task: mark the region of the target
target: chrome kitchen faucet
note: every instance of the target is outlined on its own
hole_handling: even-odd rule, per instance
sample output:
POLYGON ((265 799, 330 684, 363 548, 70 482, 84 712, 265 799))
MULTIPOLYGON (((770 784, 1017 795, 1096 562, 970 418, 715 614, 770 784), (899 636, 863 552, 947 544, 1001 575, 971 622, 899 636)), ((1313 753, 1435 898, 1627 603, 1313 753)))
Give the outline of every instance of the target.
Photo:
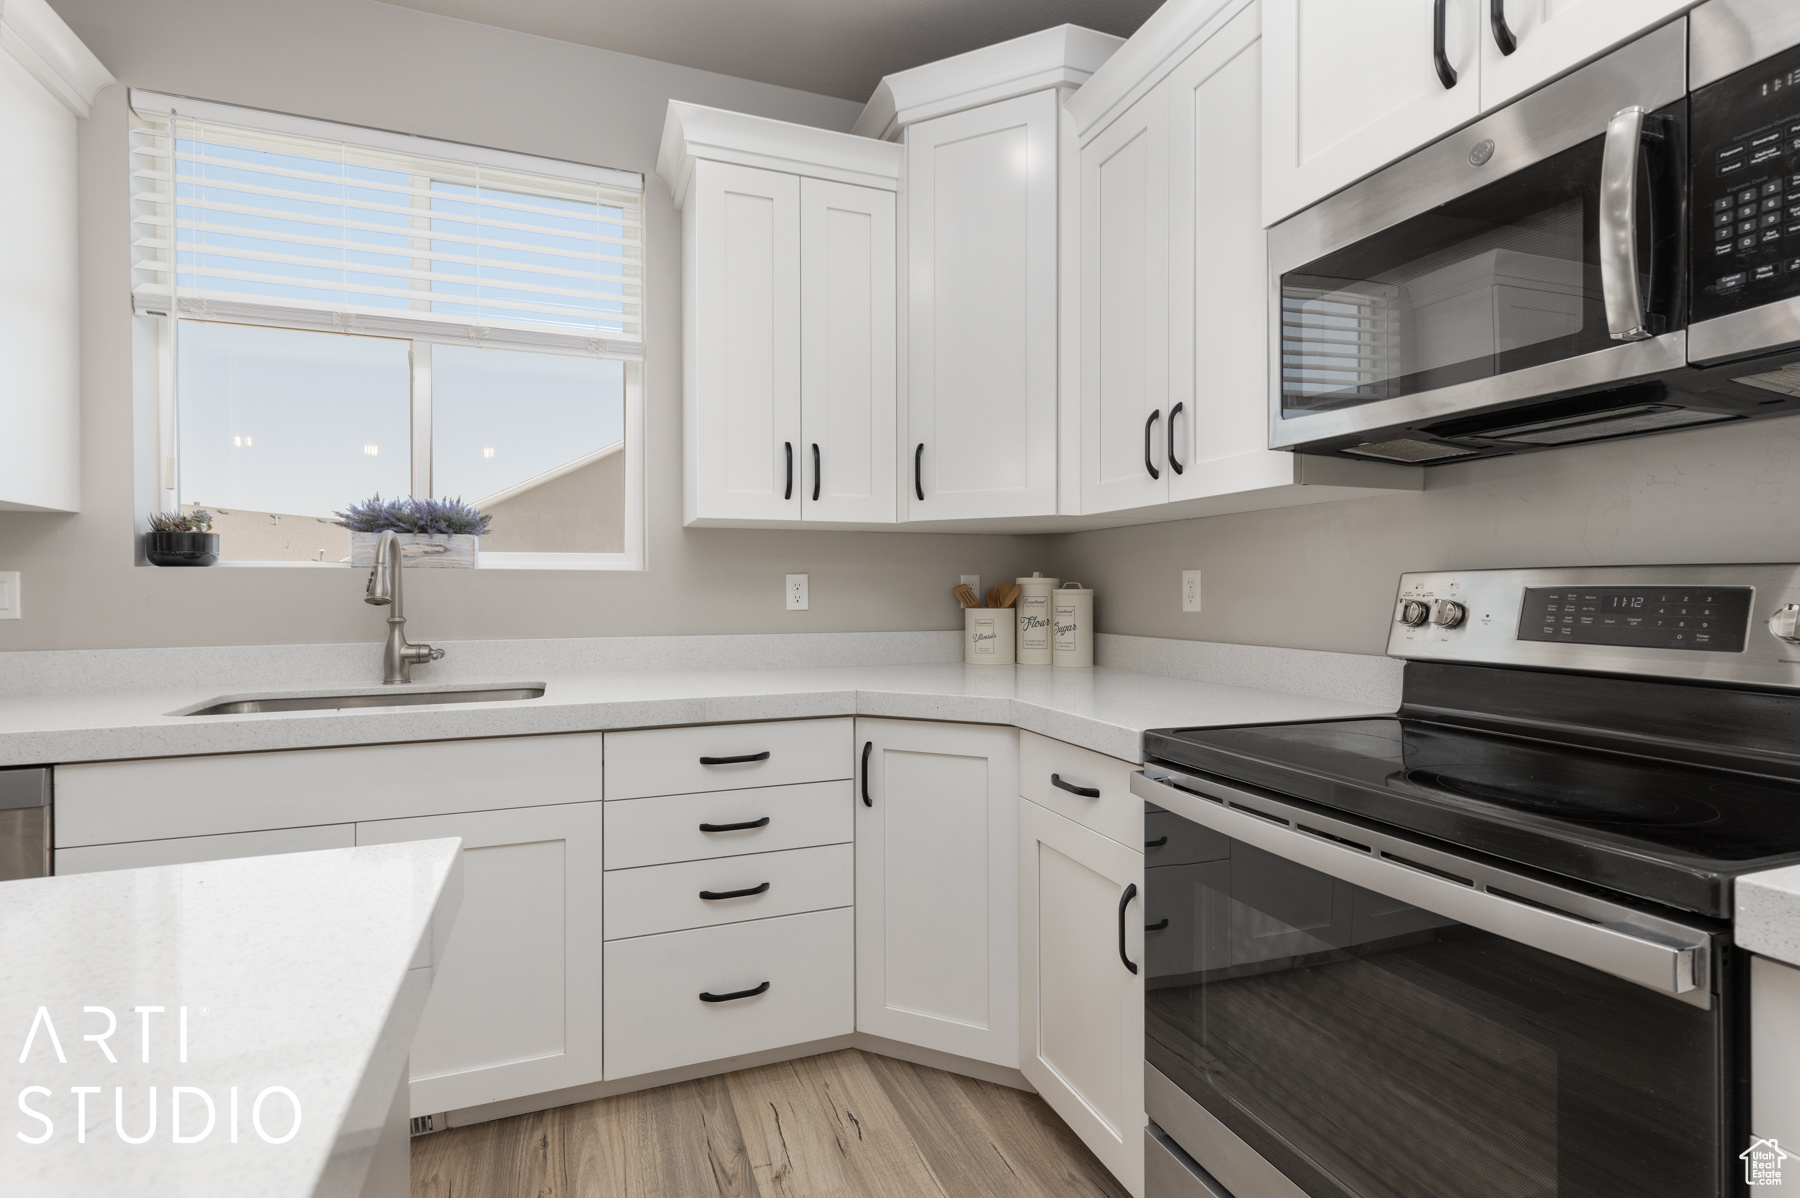
POLYGON ((375 549, 374 565, 366 589, 365 602, 374 605, 389 605, 391 610, 387 618, 388 633, 383 656, 383 684, 409 684, 412 663, 439 660, 446 651, 426 644, 411 644, 406 641, 402 593, 403 557, 397 534, 390 529, 380 533, 375 549))

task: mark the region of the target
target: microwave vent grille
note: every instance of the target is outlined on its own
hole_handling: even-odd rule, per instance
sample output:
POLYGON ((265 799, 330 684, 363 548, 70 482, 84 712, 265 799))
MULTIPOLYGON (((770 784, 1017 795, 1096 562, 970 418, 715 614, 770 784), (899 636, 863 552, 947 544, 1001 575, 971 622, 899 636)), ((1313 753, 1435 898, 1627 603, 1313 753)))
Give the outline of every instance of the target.
POLYGON ((1734 381, 1789 396, 1800 397, 1800 363, 1794 363, 1772 372, 1736 378, 1734 381))
POLYGON ((1433 442, 1414 439, 1399 439, 1378 443, 1366 443, 1344 448, 1343 453, 1404 463, 1414 463, 1473 455, 1475 450, 1433 442))

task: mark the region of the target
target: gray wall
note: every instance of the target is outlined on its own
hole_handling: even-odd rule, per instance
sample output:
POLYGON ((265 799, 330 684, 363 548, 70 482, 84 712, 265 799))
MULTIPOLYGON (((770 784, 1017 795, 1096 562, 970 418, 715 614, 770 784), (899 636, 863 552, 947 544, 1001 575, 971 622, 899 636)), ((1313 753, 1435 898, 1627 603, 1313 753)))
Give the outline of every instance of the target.
POLYGON ((1383 652, 1399 573, 1412 570, 1606 564, 1714 563, 1800 560, 1800 417, 1434 468, 1423 492, 1057 537, 1049 554, 1061 574, 1096 587, 1096 624, 1101 632, 1375 653, 1383 652), (1182 613, 1178 594, 1182 569, 1203 570, 1203 613, 1182 613))
POLYGON ((364 578, 353 570, 257 568, 165 570, 135 565, 125 86, 130 86, 633 170, 648 176, 647 384, 648 572, 422 572, 408 587, 413 627, 420 638, 536 637, 770 631, 838 631, 961 627, 949 590, 963 571, 995 578, 1030 571, 1029 539, 1006 537, 683 530, 680 526, 680 219, 653 167, 667 99, 677 98, 844 130, 858 114, 858 104, 356 0, 56 0, 54 7, 121 81, 104 93, 81 133, 83 496, 78 516, 0 512, 0 569, 22 570, 24 620, 0 622, 0 649, 374 640, 383 635, 382 612, 360 602, 364 578), (812 611, 787 614, 780 601, 785 572, 810 573, 812 611))

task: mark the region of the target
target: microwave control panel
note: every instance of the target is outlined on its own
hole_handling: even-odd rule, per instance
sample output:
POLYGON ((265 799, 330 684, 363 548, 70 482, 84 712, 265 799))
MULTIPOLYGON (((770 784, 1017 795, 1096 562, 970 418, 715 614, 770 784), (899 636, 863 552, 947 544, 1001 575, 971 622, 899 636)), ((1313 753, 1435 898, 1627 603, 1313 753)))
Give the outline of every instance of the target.
POLYGON ((1800 49, 1799 45, 1693 93, 1690 132, 1693 198, 1691 239, 1692 321, 1702 321, 1800 294, 1800 49))

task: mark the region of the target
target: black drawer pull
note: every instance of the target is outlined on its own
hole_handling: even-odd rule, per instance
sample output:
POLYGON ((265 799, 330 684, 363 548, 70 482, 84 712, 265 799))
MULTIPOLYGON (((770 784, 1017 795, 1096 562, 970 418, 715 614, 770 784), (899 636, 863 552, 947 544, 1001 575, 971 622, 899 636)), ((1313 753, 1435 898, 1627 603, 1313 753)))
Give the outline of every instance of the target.
POLYGON ((765 882, 758 886, 725 892, 703 891, 699 892, 699 899, 711 901, 723 900, 763 894, 771 889, 771 883, 765 882))
POLYGON ((1153 480, 1160 479, 1160 472, 1153 463, 1151 456, 1151 445, 1153 428, 1156 422, 1161 416, 1161 410, 1157 409, 1150 414, 1145 423, 1144 436, 1144 463, 1148 474, 1153 480))
POLYGON ((1504 7, 1504 0, 1490 0, 1490 22, 1492 35, 1496 45, 1503 56, 1509 56, 1517 50, 1516 39, 1507 22, 1504 7))
POLYGON ((715 994, 708 992, 701 992, 698 996, 701 1002, 714 1003, 727 1002, 761 995, 769 990, 771 985, 770 981, 765 981, 758 986, 747 990, 724 994, 715 994))
POLYGON ((771 822, 771 818, 766 816, 759 819, 734 823, 722 824, 702 823, 698 825, 698 829, 704 833, 718 833, 761 828, 768 826, 771 822))
POLYGON ((1446 8, 1447 0, 1435 0, 1434 7, 1433 48, 1434 65, 1442 87, 1446 90, 1454 88, 1458 81, 1458 74, 1449 61, 1446 51, 1446 8))
POLYGON ((1145 931, 1148 933, 1163 930, 1169 926, 1170 922, 1169 918, 1165 918, 1153 924, 1145 924, 1145 931))
POLYGON ((1118 903, 1118 951, 1121 962, 1134 975, 1138 973, 1138 965, 1130 960, 1126 952, 1126 917, 1128 906, 1138 893, 1138 887, 1132 882, 1124 890, 1118 903))
POLYGON ((867 741, 862 752, 861 797, 866 807, 872 807, 872 801, 869 791, 869 764, 873 746, 871 741, 867 741))
POLYGON ((1169 837, 1166 835, 1153 840, 1149 840, 1145 842, 1145 848, 1148 849, 1162 847, 1168 843, 1169 837))
POLYGON ((786 478, 784 496, 784 500, 791 500, 793 492, 793 448, 791 442, 785 442, 786 462, 786 478))
POLYGON ((714 766, 758 762, 770 759, 771 754, 768 750, 759 753, 731 756, 717 757, 701 756, 698 760, 702 766, 714 766))
POLYGON ((1089 798, 1098 798, 1101 794, 1100 789, 1093 787, 1080 786, 1062 780, 1059 774, 1053 773, 1051 777, 1051 784, 1055 787, 1079 796, 1089 798))

